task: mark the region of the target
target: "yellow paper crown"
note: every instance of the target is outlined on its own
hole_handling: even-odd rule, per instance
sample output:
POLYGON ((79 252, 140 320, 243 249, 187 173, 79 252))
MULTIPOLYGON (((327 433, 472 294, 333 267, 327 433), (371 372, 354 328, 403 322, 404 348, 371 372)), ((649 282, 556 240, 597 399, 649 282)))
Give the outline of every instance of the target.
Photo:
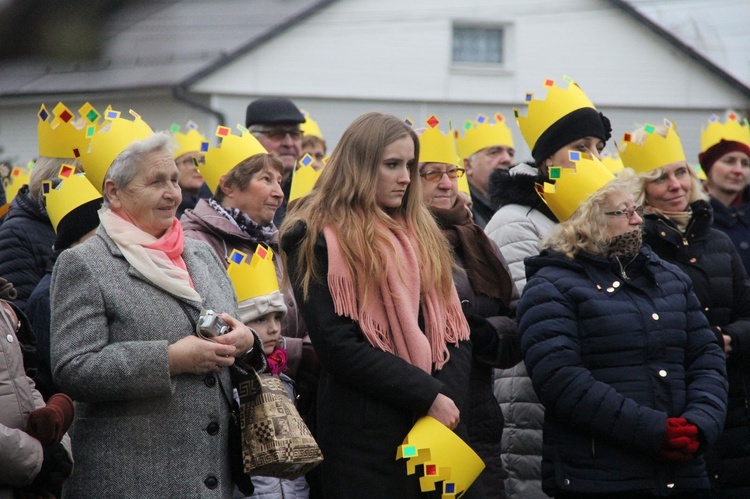
POLYGON ((273 251, 269 248, 258 245, 251 261, 247 261, 249 255, 234 249, 228 259, 228 264, 227 272, 232 282, 239 302, 258 297, 269 295, 280 289, 273 260, 273 251))
POLYGON ((80 116, 77 120, 75 116, 62 102, 58 102, 51 114, 43 103, 38 113, 39 120, 38 127, 38 147, 40 156, 64 158, 74 158, 74 149, 79 148, 85 143, 86 139, 92 136, 98 126, 101 115, 90 103, 86 102, 78 111, 80 116))
POLYGON ((575 167, 567 167, 553 166, 549 167, 549 179, 555 180, 555 184, 546 182, 542 185, 536 184, 537 192, 561 223, 567 220, 589 197, 613 179, 614 175, 596 158, 588 154, 577 151, 568 151, 570 161, 575 163, 575 167))
POLYGON ((452 133, 444 134, 437 127, 440 122, 435 115, 431 115, 425 122, 428 126, 419 137, 420 150, 419 151, 419 163, 442 163, 457 166, 461 166, 461 161, 456 150, 454 138, 452 133))
POLYGON ((547 90, 546 97, 542 100, 535 99, 534 94, 530 92, 526 94, 524 100, 528 107, 525 117, 521 116, 518 109, 514 107, 514 114, 522 134, 529 148, 533 150, 539 137, 551 126, 560 119, 574 111, 584 108, 596 109, 587 96, 571 78, 564 75, 563 79, 567 84, 566 88, 559 87, 553 79, 545 79, 544 86, 547 90))
POLYGON ((464 159, 483 149, 492 146, 500 145, 514 148, 514 144, 511 131, 504 117, 501 113, 495 113, 495 123, 491 125, 487 116, 481 114, 473 121, 467 120, 464 125, 464 136, 460 137, 456 132, 456 145, 459 156, 464 159))
POLYGON ((308 152, 299 161, 300 166, 294 171, 293 175, 289 198, 289 202, 308 195, 312 189, 323 171, 323 168, 316 171, 312 166, 314 159, 308 152))
POLYGON ((664 124, 667 128, 666 138, 656 131, 656 127, 648 123, 641 128, 647 137, 641 146, 631 141, 633 137, 630 133, 625 133, 619 148, 619 153, 624 165, 639 174, 643 174, 671 163, 685 161, 685 156, 675 124, 664 118, 664 124))
POLYGON ((187 132, 180 132, 180 126, 176 124, 171 125, 170 130, 177 144, 177 148, 173 153, 173 158, 176 159, 185 154, 195 152, 200 152, 205 153, 208 147, 208 143, 205 136, 197 130, 197 124, 189 120, 186 126, 187 132))
POLYGON ((708 124, 701 134, 701 152, 704 152, 714 145, 719 143, 721 140, 739 142, 744 144, 750 147, 750 126, 746 117, 741 122, 738 115, 731 111, 727 114, 725 123, 721 123, 718 116, 715 115, 710 118, 708 124))
POLYGON ((217 126, 216 135, 222 139, 219 147, 209 147, 206 141, 201 150, 205 152, 205 163, 198 167, 198 171, 202 176, 210 189, 215 194, 218 188, 220 178, 246 159, 258 154, 267 152, 257 139, 244 126, 236 125, 242 135, 234 135, 229 127, 217 126))
POLYGON ((407 475, 415 474, 417 465, 423 465, 424 474, 419 480, 422 493, 436 490, 436 482, 442 482, 442 499, 460 497, 470 486, 486 466, 476 452, 451 430, 432 417, 426 416, 419 419, 407 435, 402 445, 398 447, 396 459, 407 459, 407 475))
POLYGON ((103 184, 106 173, 114 160, 133 142, 145 139, 153 134, 152 128, 133 110, 128 111, 134 117, 133 121, 120 117, 121 112, 108 108, 105 112, 102 127, 92 133, 87 145, 74 150, 75 157, 79 159, 88 180, 101 192, 103 191, 103 184))
POLYGON ((92 184, 86 179, 85 175, 75 173, 75 166, 63 164, 58 175, 63 180, 54 188, 50 180, 43 181, 42 186, 47 213, 55 231, 63 218, 73 210, 93 200, 102 198, 102 196, 92 184))
POLYGON ((622 160, 617 152, 602 151, 601 156, 601 161, 605 166, 609 170, 614 174, 615 174, 622 170, 624 167, 622 160))
POLYGON ((7 204, 11 203, 16 196, 21 187, 28 184, 30 180, 30 173, 29 168, 18 166, 12 167, 12 169, 7 179, 4 179, 4 185, 7 204))
POLYGON ((313 120, 307 111, 301 109, 301 113, 305 116, 306 121, 300 124, 300 128, 305 135, 315 136, 319 138, 323 139, 323 136, 318 124, 315 120, 313 120))

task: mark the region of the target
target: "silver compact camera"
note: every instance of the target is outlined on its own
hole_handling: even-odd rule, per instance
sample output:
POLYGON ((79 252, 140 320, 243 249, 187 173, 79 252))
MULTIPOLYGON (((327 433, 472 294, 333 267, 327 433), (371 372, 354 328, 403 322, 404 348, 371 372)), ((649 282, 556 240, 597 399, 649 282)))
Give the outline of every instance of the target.
POLYGON ((225 334, 232 328, 212 310, 206 310, 201 313, 197 326, 198 334, 205 338, 211 338, 225 334))

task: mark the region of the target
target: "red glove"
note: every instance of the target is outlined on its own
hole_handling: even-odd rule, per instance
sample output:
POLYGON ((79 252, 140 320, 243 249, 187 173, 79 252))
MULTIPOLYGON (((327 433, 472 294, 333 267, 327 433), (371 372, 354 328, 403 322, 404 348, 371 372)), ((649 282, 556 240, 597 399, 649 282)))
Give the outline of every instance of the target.
POLYGON ((695 452, 698 450, 700 443, 698 439, 698 428, 694 425, 690 424, 685 418, 667 418, 666 425, 666 431, 660 452, 660 457, 667 460, 686 461, 693 459, 695 452))
POLYGON ((38 440, 44 445, 49 445, 59 443, 64 435, 72 424, 75 412, 74 406, 72 401, 66 394, 58 393, 51 396, 45 407, 34 410, 30 413, 27 422, 27 433, 38 440))

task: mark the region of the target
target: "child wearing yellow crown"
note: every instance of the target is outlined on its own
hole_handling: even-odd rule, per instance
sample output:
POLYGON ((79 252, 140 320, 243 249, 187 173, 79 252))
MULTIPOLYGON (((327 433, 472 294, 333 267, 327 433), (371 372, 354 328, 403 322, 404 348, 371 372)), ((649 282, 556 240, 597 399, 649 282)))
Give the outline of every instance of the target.
MULTIPOLYGON (((287 352, 285 339, 281 334, 282 329, 281 324, 288 311, 283 294, 280 292, 273 262, 274 254, 270 248, 259 246, 249 263, 245 254, 235 250, 230 256, 228 271, 237 295, 240 321, 255 331, 262 342, 262 347, 267 360, 267 371, 280 377, 288 393, 291 400, 296 400, 295 388, 292 380, 287 375, 287 352)), ((252 496, 269 499, 282 499, 307 498, 309 494, 309 487, 303 475, 293 480, 262 476, 253 476, 252 480, 255 490, 252 496)))
POLYGON ((177 210, 176 217, 180 218, 185 210, 194 208, 200 199, 210 197, 211 193, 198 169, 198 165, 203 165, 205 161, 205 153, 208 147, 208 143, 205 136, 199 132, 196 124, 189 120, 183 132, 178 124, 174 124, 169 128, 177 145, 172 155, 180 172, 179 184, 182 192, 182 200, 177 210))
POLYGON ((570 158, 575 167, 550 167, 550 181, 539 187, 540 194, 561 222, 542 244, 542 253, 526 261, 529 278, 517 308, 525 363, 545 409, 542 471, 543 491, 557 499, 653 497, 707 498, 710 487, 704 454, 719 436, 726 411, 727 386, 724 355, 702 314, 689 277, 651 251, 641 238, 642 208, 638 203, 640 182, 628 167, 615 177, 595 156, 572 151, 570 158))
POLYGON ((742 259, 746 270, 750 271, 750 188, 747 184, 750 179, 750 128, 747 118, 742 118, 734 112, 728 112, 724 122, 716 116, 712 116, 701 135, 701 152, 699 156, 700 163, 707 177, 705 186, 711 198, 710 202, 714 211, 714 226, 729 235, 742 259))
MULTIPOLYGON (((621 151, 624 163, 638 172, 642 180, 645 211, 644 240, 660 258, 679 267, 693 281, 693 289, 700 303, 700 308, 725 352, 730 390, 729 407, 742 407, 746 398, 744 380, 750 377, 750 369, 743 360, 747 354, 745 347, 750 339, 750 285, 741 259, 730 238, 718 229, 712 227, 712 207, 693 168, 687 165, 676 127, 666 119, 663 125, 655 126, 648 124, 625 136, 621 144, 621 151)), ((750 432, 750 421, 743 411, 729 411, 721 437, 715 449, 707 455, 709 474, 717 490, 721 490, 723 497, 743 497, 750 486, 750 480, 742 470, 744 462, 750 457, 750 452, 736 446, 738 435, 750 432)))

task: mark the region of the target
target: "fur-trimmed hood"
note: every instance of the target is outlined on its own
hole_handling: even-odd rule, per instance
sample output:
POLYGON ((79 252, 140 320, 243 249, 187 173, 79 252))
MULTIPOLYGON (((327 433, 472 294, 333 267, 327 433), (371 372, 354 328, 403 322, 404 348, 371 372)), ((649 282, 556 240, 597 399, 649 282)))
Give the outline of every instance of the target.
POLYGON ((538 169, 532 164, 521 163, 508 170, 499 169, 492 173, 489 180, 488 192, 492 202, 499 207, 513 204, 527 206, 537 210, 556 223, 557 219, 548 207, 536 192, 535 184, 549 180, 546 176, 539 174, 538 169))

